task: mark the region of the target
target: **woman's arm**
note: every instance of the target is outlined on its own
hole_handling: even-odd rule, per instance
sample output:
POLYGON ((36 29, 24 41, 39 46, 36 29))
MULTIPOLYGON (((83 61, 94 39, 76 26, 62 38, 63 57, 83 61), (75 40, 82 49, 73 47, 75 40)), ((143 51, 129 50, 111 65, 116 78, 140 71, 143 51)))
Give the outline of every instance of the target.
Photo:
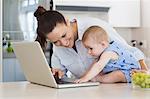
POLYGON ((53 53, 51 61, 52 63, 52 72, 54 76, 57 72, 59 77, 60 78, 61 78, 66 74, 67 70, 62 64, 61 64, 59 59, 55 53, 53 53))
POLYGON ((111 59, 114 59, 112 60, 117 59, 118 59, 118 55, 114 52, 109 52, 111 51, 107 52, 103 52, 103 53, 100 58, 98 62, 94 63, 92 66, 86 73, 83 77, 75 81, 77 83, 86 82, 90 80, 100 73, 102 70, 111 59))

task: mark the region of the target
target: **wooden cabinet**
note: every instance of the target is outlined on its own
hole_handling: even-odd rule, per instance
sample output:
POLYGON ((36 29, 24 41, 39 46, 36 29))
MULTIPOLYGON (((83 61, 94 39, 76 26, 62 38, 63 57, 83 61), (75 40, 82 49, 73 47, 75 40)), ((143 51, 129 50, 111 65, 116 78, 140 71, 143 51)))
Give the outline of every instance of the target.
POLYGON ((18 81, 22 81, 26 80, 23 73, 19 63, 17 59, 15 58, 6 58, 4 59, 3 60, 3 82, 7 82, 18 81))

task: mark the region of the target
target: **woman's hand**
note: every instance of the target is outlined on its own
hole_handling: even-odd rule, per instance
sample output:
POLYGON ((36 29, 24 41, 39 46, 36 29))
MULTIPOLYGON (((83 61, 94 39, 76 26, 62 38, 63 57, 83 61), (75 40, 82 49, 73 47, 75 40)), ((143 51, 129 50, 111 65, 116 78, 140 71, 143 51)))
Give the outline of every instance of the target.
POLYGON ((59 79, 61 79, 64 75, 65 74, 62 70, 54 68, 52 68, 52 71, 53 75, 59 74, 58 75, 59 79))

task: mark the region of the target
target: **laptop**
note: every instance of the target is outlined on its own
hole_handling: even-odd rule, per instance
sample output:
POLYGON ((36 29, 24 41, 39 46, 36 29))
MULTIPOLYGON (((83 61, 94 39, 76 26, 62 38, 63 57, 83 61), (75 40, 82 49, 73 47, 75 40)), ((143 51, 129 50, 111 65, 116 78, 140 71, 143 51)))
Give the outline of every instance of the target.
POLYGON ((39 43, 37 42, 14 42, 12 45, 16 56, 17 58, 18 59, 23 71, 26 78, 29 82, 37 84, 51 87, 56 88, 62 88, 77 87, 94 86, 100 85, 99 84, 99 82, 93 82, 79 83, 75 83, 68 80, 70 82, 62 83, 58 83, 54 77, 51 71, 51 69, 48 63, 41 47, 39 43))

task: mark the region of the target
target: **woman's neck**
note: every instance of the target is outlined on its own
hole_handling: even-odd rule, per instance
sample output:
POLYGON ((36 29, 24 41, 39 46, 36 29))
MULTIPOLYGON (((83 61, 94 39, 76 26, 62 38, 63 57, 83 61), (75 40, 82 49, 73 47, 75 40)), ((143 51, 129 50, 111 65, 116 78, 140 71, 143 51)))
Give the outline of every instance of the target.
POLYGON ((75 47, 75 42, 78 38, 78 32, 77 21, 75 19, 75 21, 70 23, 71 25, 74 38, 74 46, 72 47, 77 53, 76 45, 75 47))
POLYGON ((75 22, 71 22, 72 32, 73 32, 75 41, 78 39, 78 32, 77 21, 73 21, 75 22))

